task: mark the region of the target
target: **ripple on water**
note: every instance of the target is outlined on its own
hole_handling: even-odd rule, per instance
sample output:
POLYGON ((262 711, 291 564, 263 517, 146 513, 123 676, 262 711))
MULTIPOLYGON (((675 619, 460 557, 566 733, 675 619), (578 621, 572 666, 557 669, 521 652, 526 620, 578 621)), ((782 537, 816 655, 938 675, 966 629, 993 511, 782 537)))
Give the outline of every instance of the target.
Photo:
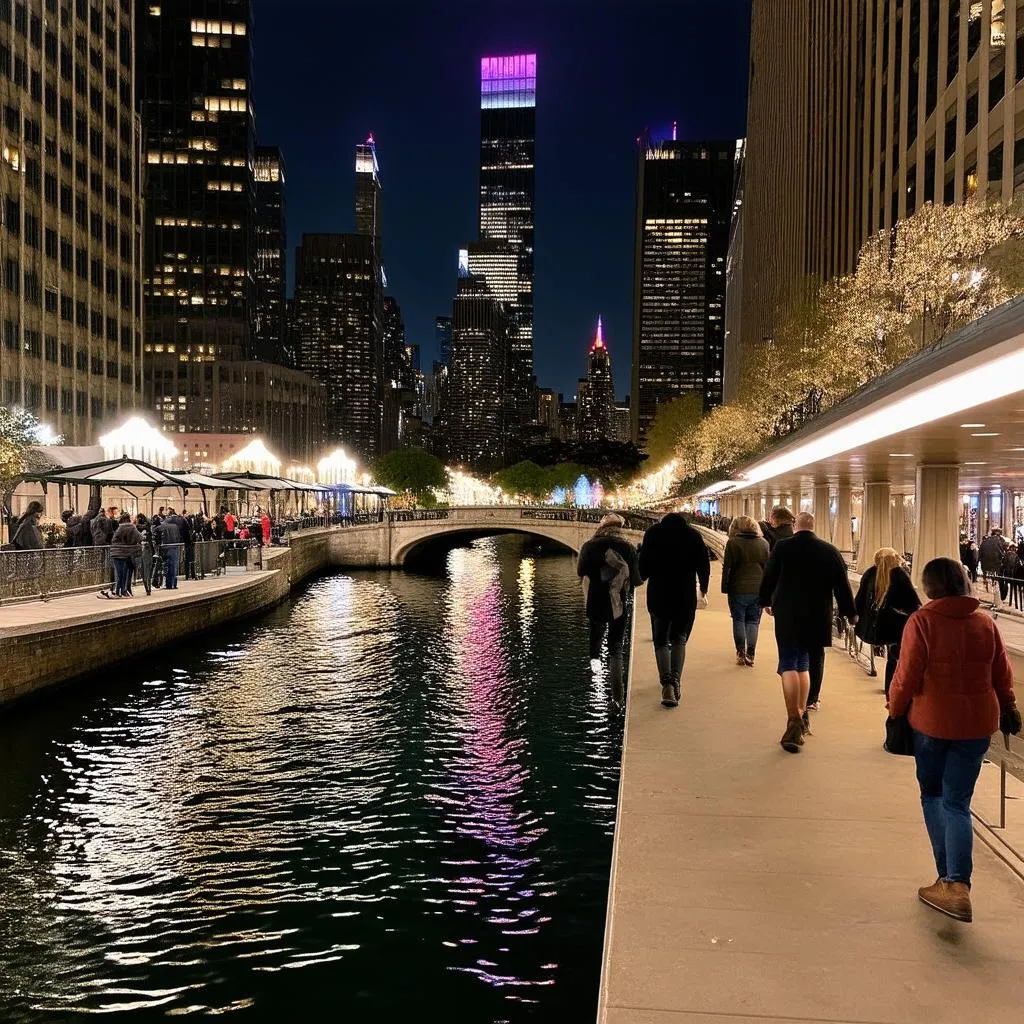
POLYGON ((295 1007, 417 1015, 425 1002, 460 1006, 466 1021, 593 1020, 618 776, 620 725, 608 715, 605 682, 589 674, 579 590, 571 562, 506 537, 452 550, 439 573, 341 574, 318 579, 289 605, 220 637, 208 651, 200 646, 163 653, 148 671, 132 667, 89 693, 1 724, 0 743, 10 745, 8 785, 0 793, 0 901, 8 934, 0 946, 0 1019, 24 1021, 91 1012, 184 1015, 225 1012, 280 1013, 295 1007))

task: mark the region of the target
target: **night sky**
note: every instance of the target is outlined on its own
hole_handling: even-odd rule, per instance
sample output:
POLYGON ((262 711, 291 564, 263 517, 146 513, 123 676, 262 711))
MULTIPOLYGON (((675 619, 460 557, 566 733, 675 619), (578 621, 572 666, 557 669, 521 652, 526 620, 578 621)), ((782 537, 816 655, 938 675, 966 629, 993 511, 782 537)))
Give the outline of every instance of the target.
POLYGON ((434 356, 433 318, 451 312, 459 247, 476 238, 479 147, 479 65, 481 55, 538 53, 535 366, 539 385, 573 394, 599 314, 603 316, 620 398, 629 390, 636 137, 645 126, 659 127, 677 119, 680 138, 738 138, 745 129, 750 0, 546 0, 512 3, 493 0, 259 0, 255 5, 255 102, 259 142, 282 146, 287 168, 287 218, 291 250, 304 232, 352 231, 354 146, 374 132, 384 192, 383 249, 390 290, 402 307, 410 343, 421 343, 424 369, 434 356))

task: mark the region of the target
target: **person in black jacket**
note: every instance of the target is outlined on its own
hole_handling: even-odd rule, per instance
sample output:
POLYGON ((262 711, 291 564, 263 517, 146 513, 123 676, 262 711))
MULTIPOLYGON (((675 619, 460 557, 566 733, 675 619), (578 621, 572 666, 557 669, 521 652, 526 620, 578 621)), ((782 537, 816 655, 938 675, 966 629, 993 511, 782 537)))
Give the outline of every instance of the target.
POLYGON ((875 553, 874 563, 862 576, 855 602, 858 618, 856 635, 866 643, 886 647, 885 694, 887 698, 898 662, 903 631, 909 616, 921 606, 921 601, 902 563, 902 556, 892 548, 881 548, 875 553))
POLYGON ((147 596, 151 596, 153 584, 154 564, 156 552, 154 534, 154 527, 144 514, 139 513, 136 520, 136 526, 141 538, 140 573, 146 592, 147 596))
POLYGON ((763 536, 768 542, 770 550, 774 549, 775 544, 780 540, 792 537, 794 532, 793 526, 794 520, 793 512, 787 507, 779 505, 773 508, 768 520, 760 524, 763 536))
POLYGON ((685 661, 686 645, 695 620, 698 586, 702 600, 707 597, 710 574, 710 562, 707 548, 701 536, 677 513, 669 513, 646 531, 639 555, 640 574, 647 582, 647 606, 651 617, 654 649, 662 690, 662 705, 669 708, 679 706, 681 676, 685 661))
POLYGON ((832 597, 836 599, 840 612, 856 624, 857 614, 845 564, 837 548, 814 535, 814 515, 802 511, 796 518, 794 536, 777 542, 766 566, 760 589, 760 603, 775 619, 776 638, 779 651, 779 668, 787 714, 787 726, 780 743, 787 752, 798 753, 803 744, 803 736, 809 729, 807 706, 810 687, 810 649, 830 647, 832 640, 832 597))
POLYGON ((184 538, 187 527, 183 518, 170 508, 165 516, 155 528, 154 535, 164 563, 164 575, 166 589, 171 590, 178 588, 178 575, 184 538))
POLYGON ((583 579, 587 615, 590 627, 590 649, 591 667, 595 672, 599 669, 602 644, 607 633, 609 654, 609 674, 613 703, 621 705, 624 697, 622 646, 628 619, 628 599, 632 589, 641 584, 636 549, 621 533, 625 521, 617 514, 604 515, 594 536, 582 546, 577 562, 577 575, 583 579))

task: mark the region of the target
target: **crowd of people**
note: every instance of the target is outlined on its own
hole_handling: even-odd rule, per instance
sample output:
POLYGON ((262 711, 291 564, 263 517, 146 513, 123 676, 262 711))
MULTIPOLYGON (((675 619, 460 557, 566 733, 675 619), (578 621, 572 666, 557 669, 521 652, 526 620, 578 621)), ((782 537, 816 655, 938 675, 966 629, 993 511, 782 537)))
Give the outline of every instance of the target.
MULTIPOLYGON (((746 515, 732 519, 722 562, 721 587, 728 600, 737 666, 753 667, 763 612, 774 620, 786 724, 779 744, 787 753, 798 754, 811 734, 810 711, 819 709, 826 649, 831 646, 837 614, 866 643, 886 650, 885 697, 889 724, 904 723, 911 740, 926 827, 939 877, 917 891, 920 901, 960 921, 971 921, 972 829, 969 804, 993 733, 1019 734, 1023 725, 1014 694, 1012 671, 998 628, 971 592, 970 566, 949 558, 935 558, 922 568, 923 606, 899 553, 888 547, 877 551, 854 596, 846 564, 838 549, 816 535, 814 515, 779 506, 761 524, 746 515)), ((701 535, 679 513, 669 513, 646 531, 638 550, 623 534, 624 520, 613 513, 604 517, 594 537, 583 545, 576 568, 583 580, 590 628, 590 655, 595 671, 607 636, 612 701, 621 709, 624 700, 622 647, 632 591, 645 582, 662 706, 679 707, 686 648, 700 605, 706 605, 710 578, 709 553, 701 535)), ((981 572, 997 576, 1010 548, 995 530, 980 546, 981 572)))

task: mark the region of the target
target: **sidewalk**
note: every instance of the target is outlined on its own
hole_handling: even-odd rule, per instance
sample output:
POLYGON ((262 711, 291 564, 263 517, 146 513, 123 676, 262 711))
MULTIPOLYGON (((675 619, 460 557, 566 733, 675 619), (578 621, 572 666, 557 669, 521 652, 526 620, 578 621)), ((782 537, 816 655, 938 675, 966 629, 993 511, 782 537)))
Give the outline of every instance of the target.
POLYGON ((660 707, 647 615, 636 618, 600 1012, 603 1024, 755 1024, 759 1021, 912 1024, 1019 1019, 1024 1000, 1024 884, 976 841, 975 924, 961 926, 918 903, 915 889, 934 880, 934 869, 921 816, 912 760, 883 753, 884 713, 880 679, 871 679, 836 648, 828 657, 821 712, 814 716, 814 732, 799 755, 788 755, 777 745, 786 719, 777 676, 772 622, 765 617, 756 669, 736 667, 725 601, 713 577, 711 609, 700 613, 688 653, 681 706, 673 711, 660 707))

